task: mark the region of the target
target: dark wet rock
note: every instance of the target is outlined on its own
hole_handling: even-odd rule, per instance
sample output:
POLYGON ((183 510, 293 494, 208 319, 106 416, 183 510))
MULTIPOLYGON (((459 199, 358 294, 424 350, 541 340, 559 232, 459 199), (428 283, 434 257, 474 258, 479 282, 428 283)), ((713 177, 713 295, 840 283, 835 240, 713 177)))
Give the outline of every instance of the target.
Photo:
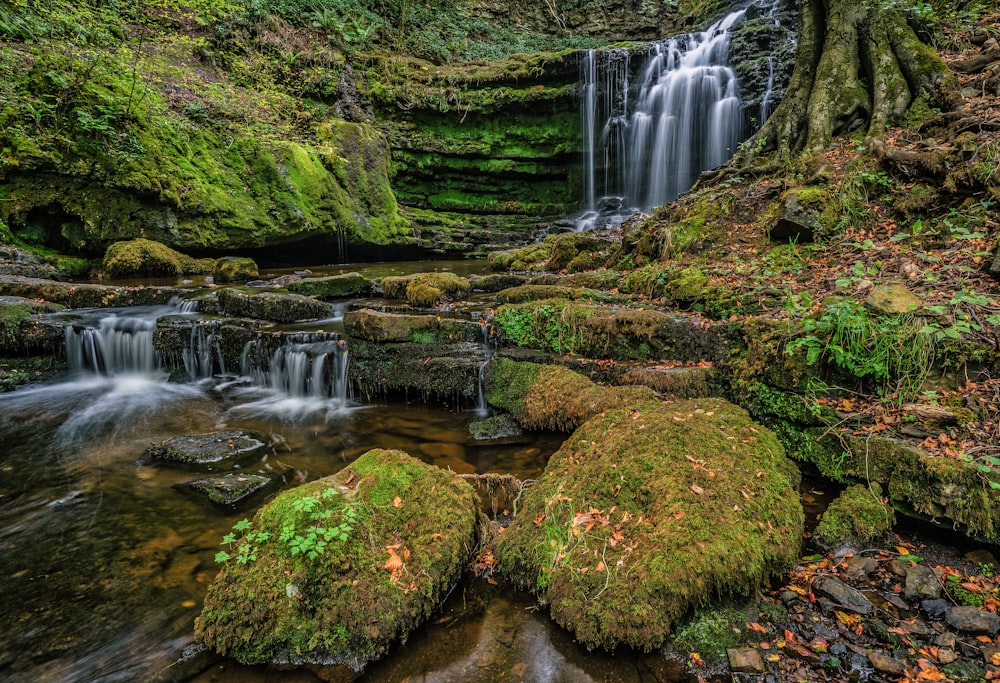
MULTIPOLYGON (((499 570, 536 593, 557 623, 570 630, 587 647, 631 646, 648 650, 661 646, 680 617, 719 594, 748 594, 760 588, 774 571, 797 562, 803 516, 798 496, 790 495, 797 473, 772 432, 752 422, 745 411, 719 398, 666 404, 653 398, 616 408, 603 401, 603 408, 576 430, 550 460, 541 478, 523 495, 520 511, 496 545, 499 570)), ((544 368, 524 376, 545 385, 538 377, 544 368)), ((574 394, 552 388, 561 401, 574 394)), ((531 381, 520 381, 530 392, 531 381)))
POLYGON ((208 477, 178 484, 177 488, 205 499, 216 506, 231 511, 247 509, 283 484, 282 476, 232 472, 222 475, 208 477))
POLYGON ((917 564, 908 567, 905 580, 904 594, 908 597, 919 599, 935 599, 941 596, 941 584, 938 576, 933 569, 922 564, 917 564))
POLYGON ((222 431, 205 434, 175 437, 163 442, 151 444, 144 453, 145 457, 151 460, 169 463, 189 465, 205 465, 232 458, 249 455, 264 447, 264 442, 249 433, 237 431, 222 431))
POLYGON ((514 418, 507 414, 500 414, 472 422, 469 426, 470 434, 475 441, 493 441, 515 439, 523 436, 523 431, 514 418))
POLYGON ((145 683, 177 683, 192 680, 215 663, 220 660, 220 656, 203 645, 199 644, 191 644, 185 648, 173 663, 145 679, 145 683))
POLYGON ((463 342, 483 342, 486 336, 484 324, 476 321, 431 315, 387 313, 366 309, 347 312, 344 317, 345 332, 349 337, 375 342, 414 342, 422 344, 447 344, 463 342))
POLYGON ((214 281, 218 283, 237 282, 252 280, 259 276, 259 268, 252 258, 228 256, 220 258, 215 261, 212 271, 214 281))
POLYGON ((61 350, 65 342, 63 325, 46 320, 42 315, 60 310, 62 306, 17 296, 0 296, 0 355, 16 355, 61 350))
POLYGON ((19 248, 5 244, 0 244, 0 276, 17 276, 31 278, 60 279, 59 271, 55 266, 41 261, 38 256, 19 248))
POLYGON ((943 665, 947 665, 955 662, 958 658, 958 654, 952 647, 943 647, 938 649, 937 658, 939 663, 943 665))
POLYGON ((295 293, 322 299, 366 295, 370 293, 373 287, 373 281, 357 272, 353 272, 326 277, 299 279, 286 285, 288 291, 295 293))
POLYGON ((874 608, 871 602, 860 592, 833 576, 825 575, 817 578, 813 584, 813 590, 828 597, 844 609, 861 614, 870 614, 874 608))
POLYGON ((731 670, 736 673, 762 674, 765 670, 763 658, 759 650, 755 648, 746 647, 742 648, 729 648, 726 652, 731 670))
POLYGON ((780 212, 776 221, 769 231, 772 241, 787 243, 790 239, 800 243, 811 242, 829 232, 835 221, 836 201, 833 195, 827 190, 815 187, 802 187, 789 190, 781 197, 780 212))
POLYGON ((217 296, 221 312, 228 316, 250 318, 282 323, 325 318, 331 316, 332 310, 329 304, 301 295, 266 292, 250 295, 234 289, 220 289, 217 296))
POLYGON ((478 499, 472 487, 455 474, 425 464, 400 451, 378 449, 367 452, 338 474, 311 482, 281 494, 258 511, 249 528, 270 534, 265 540, 242 540, 257 559, 244 564, 231 560, 225 562, 205 598, 203 610, 195 625, 197 641, 242 663, 281 663, 341 665, 356 671, 385 654, 393 644, 404 638, 431 614, 458 579, 475 544, 478 499), (322 515, 325 527, 343 530, 328 539, 321 554, 312 557, 292 552, 296 536, 306 538, 315 527, 315 515, 322 515), (293 538, 282 537, 284 529, 292 529, 293 538))
POLYGON ((985 609, 973 606, 953 606, 948 611, 946 619, 949 626, 963 632, 977 634, 983 634, 994 636, 1000 631, 1000 616, 985 609))
POLYGON ((887 653, 877 650, 873 650, 868 657, 873 667, 879 672, 890 675, 901 675, 906 669, 906 663, 893 657, 887 653))
POLYGON ((989 565, 996 566, 996 558, 989 550, 983 549, 976 549, 965 554, 964 559, 971 562, 975 562, 984 565, 989 565))

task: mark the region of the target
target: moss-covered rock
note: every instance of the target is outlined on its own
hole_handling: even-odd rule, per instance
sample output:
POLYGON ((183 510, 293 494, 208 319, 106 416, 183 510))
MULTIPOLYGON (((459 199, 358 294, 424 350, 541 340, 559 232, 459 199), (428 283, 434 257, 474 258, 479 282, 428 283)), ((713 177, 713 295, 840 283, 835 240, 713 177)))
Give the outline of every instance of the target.
POLYGON ((470 276, 469 280, 474 291, 489 292, 498 292, 505 289, 525 284, 528 278, 524 275, 520 275, 507 273, 496 273, 483 276, 475 275, 470 276))
POLYGON ((106 285, 66 283, 40 279, 15 277, 0 281, 0 296, 14 296, 41 300, 63 305, 69 308, 92 308, 166 304, 172 299, 187 294, 188 290, 170 287, 119 287, 106 285))
POLYGON ((412 315, 380 312, 368 309, 347 312, 344 318, 345 333, 351 338, 375 342, 415 342, 423 344, 443 344, 463 342, 480 342, 484 339, 483 325, 473 321, 429 315, 412 315))
POLYGON ((526 492, 518 516, 496 545, 500 569, 536 593, 558 623, 573 631, 577 640, 589 647, 613 648, 621 644, 647 650, 661 646, 678 620, 689 611, 726 595, 750 595, 797 561, 804 516, 796 492, 798 472, 770 431, 752 422, 743 410, 720 399, 705 399, 670 405, 651 400, 602 411, 578 429, 550 461, 538 483, 526 492))
POLYGON ((574 261, 579 266, 573 270, 585 270, 588 263, 595 267, 604 262, 604 254, 611 246, 611 241, 590 233, 565 233, 545 236, 542 240, 517 249, 490 253, 487 258, 492 271, 531 271, 546 270, 558 272, 567 268, 574 261))
POLYGON ((311 319, 322 319, 330 316, 332 312, 330 305, 312 298, 295 294, 284 294, 273 292, 265 292, 251 295, 234 289, 221 289, 218 294, 218 301, 223 315, 250 318, 284 323, 311 319))
POLYGON ((229 256, 216 259, 212 269, 213 280, 218 283, 242 282, 254 279, 259 276, 258 266, 252 258, 244 257, 229 256))
POLYGON ((850 486, 841 493, 825 510, 814 533, 814 539, 829 547, 837 547, 849 541, 860 547, 866 547, 891 529, 894 519, 893 509, 882 500, 882 490, 878 483, 873 483, 869 486, 859 484, 850 486))
POLYGON ((260 509, 239 541, 255 559, 242 564, 235 559, 226 561, 206 596, 203 610, 196 622, 196 638, 211 648, 242 663, 309 663, 345 665, 357 670, 386 653, 390 646, 426 620, 458 579, 475 541, 477 498, 471 486, 452 473, 428 466, 400 451, 371 450, 341 472, 288 491, 260 509), (333 530, 325 537, 318 527, 333 530), (315 542, 326 541, 321 549, 315 542))
POLYGON ((655 393, 646 387, 608 387, 597 385, 589 379, 565 367, 497 358, 487 364, 483 378, 486 397, 489 404, 507 411, 525 428, 570 431, 600 412, 613 407, 617 408, 634 403, 655 398, 655 393))
POLYGON ((165 441, 151 444, 145 449, 144 456, 151 461, 181 465, 204 466, 224 460, 238 458, 258 451, 264 447, 264 443, 255 435, 239 431, 222 431, 205 434, 177 436, 165 441))
POLYGON ((838 219, 838 205, 833 194, 823 187, 808 186, 789 189, 782 195, 780 209, 773 225, 769 226, 769 232, 771 239, 782 242, 793 241, 801 243, 831 236, 838 219))
POLYGON ((56 375, 65 371, 67 367, 65 359, 52 355, 44 355, 42 356, 19 356, 15 358, 0 358, 0 392, 7 392, 23 385, 35 382, 45 382, 54 379, 56 375))
MULTIPOLYGON (((6 355, 19 354, 26 352, 32 349, 37 349, 37 345, 32 343, 34 336, 27 328, 38 326, 37 315, 53 312, 63 307, 18 296, 0 296, 0 354, 6 355)), ((41 350, 50 350, 43 347, 41 350)))
POLYGON ((352 272, 333 276, 318 278, 305 278, 301 280, 289 283, 286 287, 290 292, 323 299, 365 295, 371 292, 373 285, 373 281, 357 272, 352 272))
POLYGON ((352 384, 366 400, 393 395, 411 399, 415 397, 428 401, 433 398, 446 406, 463 410, 475 405, 478 397, 479 369, 485 358, 481 344, 468 342, 455 344, 371 342, 353 338, 350 343, 351 360, 349 373, 352 384))
POLYGON ((705 328, 699 320, 650 310, 601 307, 572 302, 562 299, 548 299, 521 304, 500 306, 493 321, 509 344, 559 353, 574 353, 593 358, 644 360, 655 358, 698 361, 718 358, 722 352, 721 338, 713 328, 705 328))
POLYGON ((112 243, 106 251, 102 263, 103 270, 113 278, 127 278, 145 276, 179 276, 185 274, 206 273, 214 271, 210 261, 195 259, 153 240, 140 238, 134 240, 112 243))

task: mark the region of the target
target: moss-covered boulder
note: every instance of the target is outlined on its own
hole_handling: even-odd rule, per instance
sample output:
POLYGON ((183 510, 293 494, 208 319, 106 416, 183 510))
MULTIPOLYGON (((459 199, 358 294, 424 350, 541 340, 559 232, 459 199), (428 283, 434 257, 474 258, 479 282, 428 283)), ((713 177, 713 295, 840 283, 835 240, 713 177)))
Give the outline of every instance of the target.
POLYGON ((469 280, 454 273, 445 271, 437 272, 420 273, 404 276, 389 276, 382 279, 379 284, 384 297, 392 299, 406 299, 409 304, 416 307, 429 308, 448 301, 459 299, 469 294, 472 288, 469 280))
POLYGON ((833 193, 822 187, 808 186, 789 189, 781 196, 779 209, 775 221, 769 228, 769 233, 772 240, 783 242, 792 241, 800 243, 831 236, 838 219, 838 205, 833 193))
POLYGON ((0 282, 0 296, 14 296, 40 300, 63 305, 70 308, 92 308, 166 304, 172 299, 189 293, 188 290, 171 287, 122 287, 94 284, 82 284, 58 282, 49 280, 13 276, 0 282))
POLYGON ((482 342, 484 337, 483 324, 474 321, 428 315, 385 313, 368 309, 347 312, 344 317, 345 332, 350 338, 378 342, 414 342, 424 344, 444 344, 464 342, 482 342))
POLYGON ((849 486, 824 511, 813 537, 826 547, 837 547, 845 543, 852 543, 864 547, 882 536, 891 529, 894 519, 893 508, 882 500, 882 490, 879 484, 873 483, 869 486, 858 484, 849 486))
POLYGON ((690 611, 726 595, 750 595, 798 560, 804 515, 796 491, 798 473, 771 431, 752 422, 745 411, 721 399, 706 399, 669 405, 652 400, 603 411, 579 428, 552 458, 538 482, 525 494, 518 516, 496 544, 500 570, 534 592, 559 624, 573 631, 578 641, 589 647, 613 648, 621 644, 649 651, 662 645, 677 621, 690 611))
POLYGON ((216 260, 212 269, 213 280, 219 283, 242 282, 257 278, 259 274, 258 264, 251 258, 247 257, 227 256, 216 260))
POLYGON ((500 271, 529 271, 546 270, 558 272, 562 270, 578 271, 595 268, 604 263, 604 255, 611 245, 611 241, 588 232, 549 235, 540 241, 517 249, 495 252, 488 255, 488 260, 491 270, 500 271), (568 268, 572 263, 576 264, 580 267, 568 268))
POLYGON ((373 285, 372 280, 356 272, 318 278, 308 278, 288 283, 286 287, 290 292, 323 299, 353 296, 365 295, 371 292, 373 285))
POLYGON ((608 387, 597 385, 589 379, 565 367, 497 358, 487 364, 483 379, 486 397, 489 404, 508 411, 525 428, 569 431, 606 409, 617 408, 643 401, 655 399, 655 393, 647 387, 608 387))
POLYGON ((110 276, 116 278, 127 278, 145 276, 179 276, 184 274, 205 273, 212 272, 213 266, 211 260, 198 260, 177 251, 159 242, 142 238, 114 243, 107 248, 102 263, 103 270, 110 276))
POLYGON ((410 399, 417 397, 428 402, 432 397, 445 406, 461 410, 474 406, 478 398, 479 370, 485 360, 482 345, 469 342, 440 344, 436 343, 405 342, 401 343, 375 342, 352 338, 350 344, 351 361, 349 372, 351 383, 367 400, 392 395, 410 399))
POLYGON ((312 298, 300 295, 266 292, 250 295, 234 289, 223 289, 217 294, 221 312, 227 316, 251 318, 282 323, 313 319, 322 319, 330 316, 332 312, 330 305, 312 298))
POLYGON ((404 638, 431 614, 459 577, 475 541, 478 499, 471 486, 453 473, 426 465, 401 451, 370 450, 340 473, 309 483, 282 494, 262 508, 248 525, 239 525, 233 549, 205 598, 204 608, 196 623, 196 639, 213 649, 242 663, 313 663, 346 665, 356 670, 384 654, 393 643, 404 638))

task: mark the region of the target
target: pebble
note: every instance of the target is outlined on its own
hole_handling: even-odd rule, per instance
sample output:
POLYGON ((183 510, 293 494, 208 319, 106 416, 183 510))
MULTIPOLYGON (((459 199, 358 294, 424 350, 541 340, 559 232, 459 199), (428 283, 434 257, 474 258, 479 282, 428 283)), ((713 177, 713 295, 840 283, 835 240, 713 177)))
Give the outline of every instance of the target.
POLYGON ((897 576, 904 577, 906 576, 909 565, 897 559, 891 559, 887 566, 888 570, 893 574, 897 576))
POLYGON ((949 609, 946 617, 948 625, 960 631, 977 634, 985 634, 993 636, 1000 632, 1000 616, 981 608, 973 606, 956 606, 949 609))
POLYGON ((950 648, 939 648, 937 658, 940 664, 945 665, 949 664, 957 660, 958 656, 954 649, 950 648))
POLYGON ((906 574, 904 592, 907 597, 921 599, 935 599, 941 596, 941 587, 939 578, 930 567, 919 565, 909 567, 906 574))
POLYGON ((765 665, 760 652, 754 648, 744 647, 746 648, 733 648, 727 649, 727 654, 730 666, 733 672, 739 673, 762 674, 765 670, 765 665))
POLYGON ((874 559, 867 557, 860 557, 856 556, 848 559, 845 563, 846 565, 845 573, 848 580, 858 580, 866 578, 877 569, 877 564, 874 559))
POLYGON ((830 576, 820 576, 813 582, 813 590, 829 597, 845 609, 862 614, 870 614, 874 608, 872 604, 863 594, 834 577, 830 576))
POLYGON ((921 606, 930 621, 940 621, 946 618, 948 607, 948 602, 943 599, 926 599, 921 602, 921 606))
POLYGON ((881 651, 876 650, 869 653, 869 660, 874 668, 879 671, 891 675, 898 675, 903 674, 906 668, 905 663, 881 651))

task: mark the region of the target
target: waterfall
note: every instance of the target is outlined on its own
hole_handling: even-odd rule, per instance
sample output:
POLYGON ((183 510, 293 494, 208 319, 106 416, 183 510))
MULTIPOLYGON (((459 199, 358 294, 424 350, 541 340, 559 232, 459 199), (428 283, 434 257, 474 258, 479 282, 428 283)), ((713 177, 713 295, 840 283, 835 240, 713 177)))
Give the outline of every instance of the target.
POLYGON ((477 401, 475 410, 477 417, 484 418, 490 416, 490 411, 485 394, 485 370, 488 363, 493 355, 493 348, 490 339, 490 333, 489 326, 484 318, 480 318, 480 324, 483 335, 481 345, 483 360, 479 363, 477 379, 477 401))
POLYGON ((219 323, 215 321, 202 321, 196 323, 192 326, 189 344, 182 352, 182 358, 188 377, 193 381, 212 377, 217 363, 221 374, 226 374, 224 358, 218 333, 219 323))
POLYGON ((701 172, 722 164, 732 156, 743 136, 737 77, 727 62, 731 27, 744 17, 745 9, 724 17, 703 32, 687 34, 654 43, 634 82, 630 84, 627 50, 587 51, 582 63, 584 86, 581 108, 584 142, 584 210, 576 220, 576 230, 592 229, 601 225, 618 225, 631 214, 671 202, 692 185, 701 172))
POLYGON ((68 325, 65 329, 66 354, 69 367, 76 374, 94 374, 104 376, 123 374, 133 374, 152 375, 160 370, 160 358, 153 346, 153 334, 157 317, 148 315, 133 316, 109 313, 100 317, 95 324, 68 325))
POLYGON ((301 399, 333 400, 342 406, 347 404, 349 384, 348 377, 349 354, 346 342, 340 339, 336 333, 297 333, 285 336, 282 344, 272 350, 266 339, 260 338, 248 342, 244 348, 241 364, 242 374, 250 378, 255 385, 271 390, 280 395, 301 399))

